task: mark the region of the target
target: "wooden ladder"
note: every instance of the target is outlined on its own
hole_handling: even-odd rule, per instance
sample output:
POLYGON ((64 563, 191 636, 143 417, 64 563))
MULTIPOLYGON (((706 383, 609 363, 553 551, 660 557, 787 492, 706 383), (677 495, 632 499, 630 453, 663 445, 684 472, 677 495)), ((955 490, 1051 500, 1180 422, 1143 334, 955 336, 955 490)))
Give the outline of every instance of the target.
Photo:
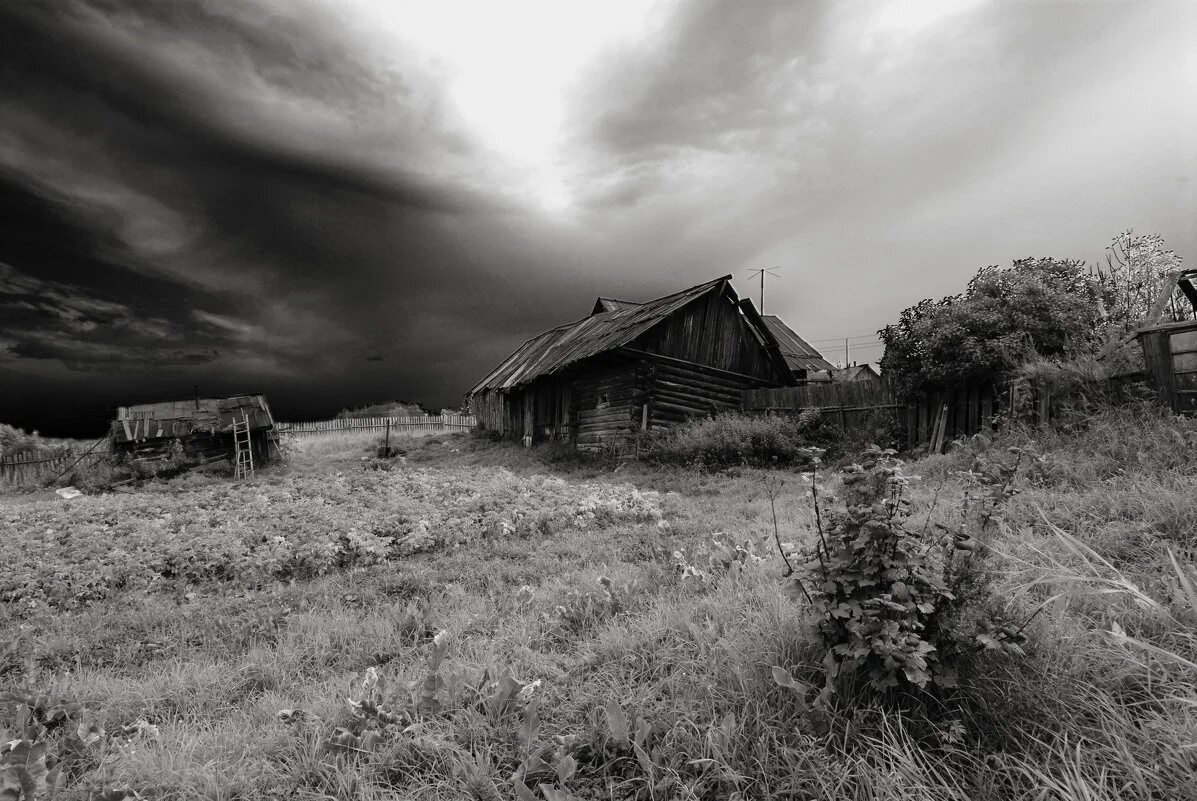
POLYGON ((248 417, 248 413, 244 413, 242 421, 233 420, 233 430, 235 449, 235 464, 234 479, 245 479, 254 476, 254 467, 251 443, 250 424, 248 417))

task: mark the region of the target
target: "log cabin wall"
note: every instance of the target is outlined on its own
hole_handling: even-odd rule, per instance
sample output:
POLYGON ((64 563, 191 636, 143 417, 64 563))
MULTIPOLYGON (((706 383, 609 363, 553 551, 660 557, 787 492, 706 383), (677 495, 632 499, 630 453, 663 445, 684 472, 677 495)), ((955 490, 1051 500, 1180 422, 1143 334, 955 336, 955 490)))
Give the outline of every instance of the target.
POLYGON ((709 416, 717 412, 740 409, 743 390, 761 386, 761 382, 749 376, 739 376, 698 364, 681 362, 670 359, 647 359, 642 368, 647 376, 643 384, 645 401, 649 407, 646 416, 647 430, 658 430, 683 424, 689 420, 709 416))
POLYGON ((579 370, 572 383, 570 418, 570 435, 579 450, 599 450, 610 445, 621 447, 635 434, 635 417, 642 403, 638 386, 644 379, 642 367, 633 361, 612 364, 592 365, 590 370, 579 370))

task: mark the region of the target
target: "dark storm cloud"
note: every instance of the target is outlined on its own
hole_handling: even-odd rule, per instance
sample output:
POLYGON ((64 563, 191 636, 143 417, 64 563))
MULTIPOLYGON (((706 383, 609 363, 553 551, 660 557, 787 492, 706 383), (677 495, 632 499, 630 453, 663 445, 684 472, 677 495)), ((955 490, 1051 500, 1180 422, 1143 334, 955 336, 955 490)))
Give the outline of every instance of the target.
MULTIPOLYGON (((385 2, 77 0, 69 3, 0 3, 0 395, 0 419, 36 421, 87 399, 87 414, 102 418, 105 404, 203 391, 266 390, 283 417, 395 397, 447 406, 516 345, 547 327, 583 316, 597 293, 643 300, 730 272, 744 280, 748 267, 783 266, 766 303, 811 340, 872 332, 912 302, 955 292, 977 267, 1028 255, 1092 258, 1118 230, 1158 231, 1190 262, 1197 258, 1195 134, 1192 4, 958 3, 690 3, 657 5, 643 28, 613 42, 569 81, 558 131, 530 130, 554 152, 506 158, 460 101, 455 72, 393 34, 410 28, 412 9, 385 2), (535 186, 565 187, 566 203, 538 208, 535 186)), ((542 98, 513 81, 483 85, 533 117, 542 98)), ((519 62, 521 41, 509 47, 521 77, 558 67, 519 62)))
MULTIPOLYGON (((21 5, 0 8, 3 108, 0 112, 0 200, 6 211, 0 245, 6 283, 0 337, 9 364, 45 363, 45 369, 119 371, 136 391, 148 369, 171 368, 179 383, 277 385, 307 379, 306 411, 405 392, 418 397, 431 386, 442 402, 452 402, 467 379, 435 375, 465 347, 498 359, 483 343, 497 333, 521 330, 510 311, 552 291, 531 289, 516 304, 494 304, 505 289, 504 267, 526 259, 526 245, 503 200, 432 173, 418 174, 433 150, 457 156, 468 150, 462 138, 439 120, 437 99, 386 69, 356 63, 328 14, 299 20, 227 4, 98 2, 60 7, 21 5), (387 105, 385 126, 370 117, 387 105), (375 363, 364 375, 354 364, 375 363)), ((21 391, 31 396, 38 388, 25 380, 21 391)))

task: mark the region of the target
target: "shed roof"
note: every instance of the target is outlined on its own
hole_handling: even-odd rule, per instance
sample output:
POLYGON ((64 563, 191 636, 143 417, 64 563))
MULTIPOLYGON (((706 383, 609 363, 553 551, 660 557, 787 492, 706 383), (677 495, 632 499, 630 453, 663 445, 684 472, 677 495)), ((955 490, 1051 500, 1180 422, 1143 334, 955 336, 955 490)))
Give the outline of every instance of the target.
POLYGON ((781 352, 791 370, 815 371, 820 370, 835 370, 834 366, 828 362, 810 345, 791 329, 776 315, 762 315, 763 320, 780 345, 781 352))
POLYGON ((472 388, 468 395, 483 390, 507 390, 556 372, 577 362, 628 344, 683 307, 712 291, 722 291, 732 276, 727 275, 668 296, 639 304, 600 298, 591 316, 549 330, 527 341, 472 388), (605 302, 612 304, 611 310, 597 311, 605 302))

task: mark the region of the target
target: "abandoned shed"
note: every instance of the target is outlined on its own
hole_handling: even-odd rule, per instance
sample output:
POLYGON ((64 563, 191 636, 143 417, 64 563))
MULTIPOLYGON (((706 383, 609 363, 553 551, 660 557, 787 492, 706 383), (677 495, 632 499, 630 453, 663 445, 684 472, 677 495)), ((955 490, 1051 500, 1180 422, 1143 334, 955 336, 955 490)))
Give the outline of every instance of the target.
POLYGON ((168 457, 179 442, 183 458, 190 461, 206 461, 224 458, 234 459, 236 455, 234 428, 238 426, 244 439, 246 428, 254 462, 265 462, 277 456, 278 449, 272 414, 264 394, 246 394, 222 397, 202 397, 118 407, 116 419, 112 421, 110 431, 113 451, 137 459, 158 459, 168 457))
POLYGON ((1177 413, 1197 413, 1197 321, 1187 321, 1154 326, 1142 329, 1138 332, 1148 379, 1157 390, 1161 402, 1177 413))
POLYGON ((739 299, 726 276, 644 304, 599 297, 589 317, 550 330, 527 341, 470 390, 467 400, 480 426, 508 437, 523 438, 526 443, 547 439, 571 440, 582 451, 624 446, 640 432, 669 427, 721 410, 740 408, 743 389, 795 384, 793 374, 772 331, 748 299, 739 299))
POLYGON ((1136 333, 1142 348, 1148 381, 1157 391, 1161 402, 1177 413, 1197 414, 1197 319, 1191 319, 1197 316, 1197 269, 1176 270, 1163 285, 1155 304, 1144 325, 1136 333), (1166 304, 1173 296, 1176 290, 1188 301, 1192 311, 1185 310, 1182 317, 1189 318, 1162 323, 1166 304))

